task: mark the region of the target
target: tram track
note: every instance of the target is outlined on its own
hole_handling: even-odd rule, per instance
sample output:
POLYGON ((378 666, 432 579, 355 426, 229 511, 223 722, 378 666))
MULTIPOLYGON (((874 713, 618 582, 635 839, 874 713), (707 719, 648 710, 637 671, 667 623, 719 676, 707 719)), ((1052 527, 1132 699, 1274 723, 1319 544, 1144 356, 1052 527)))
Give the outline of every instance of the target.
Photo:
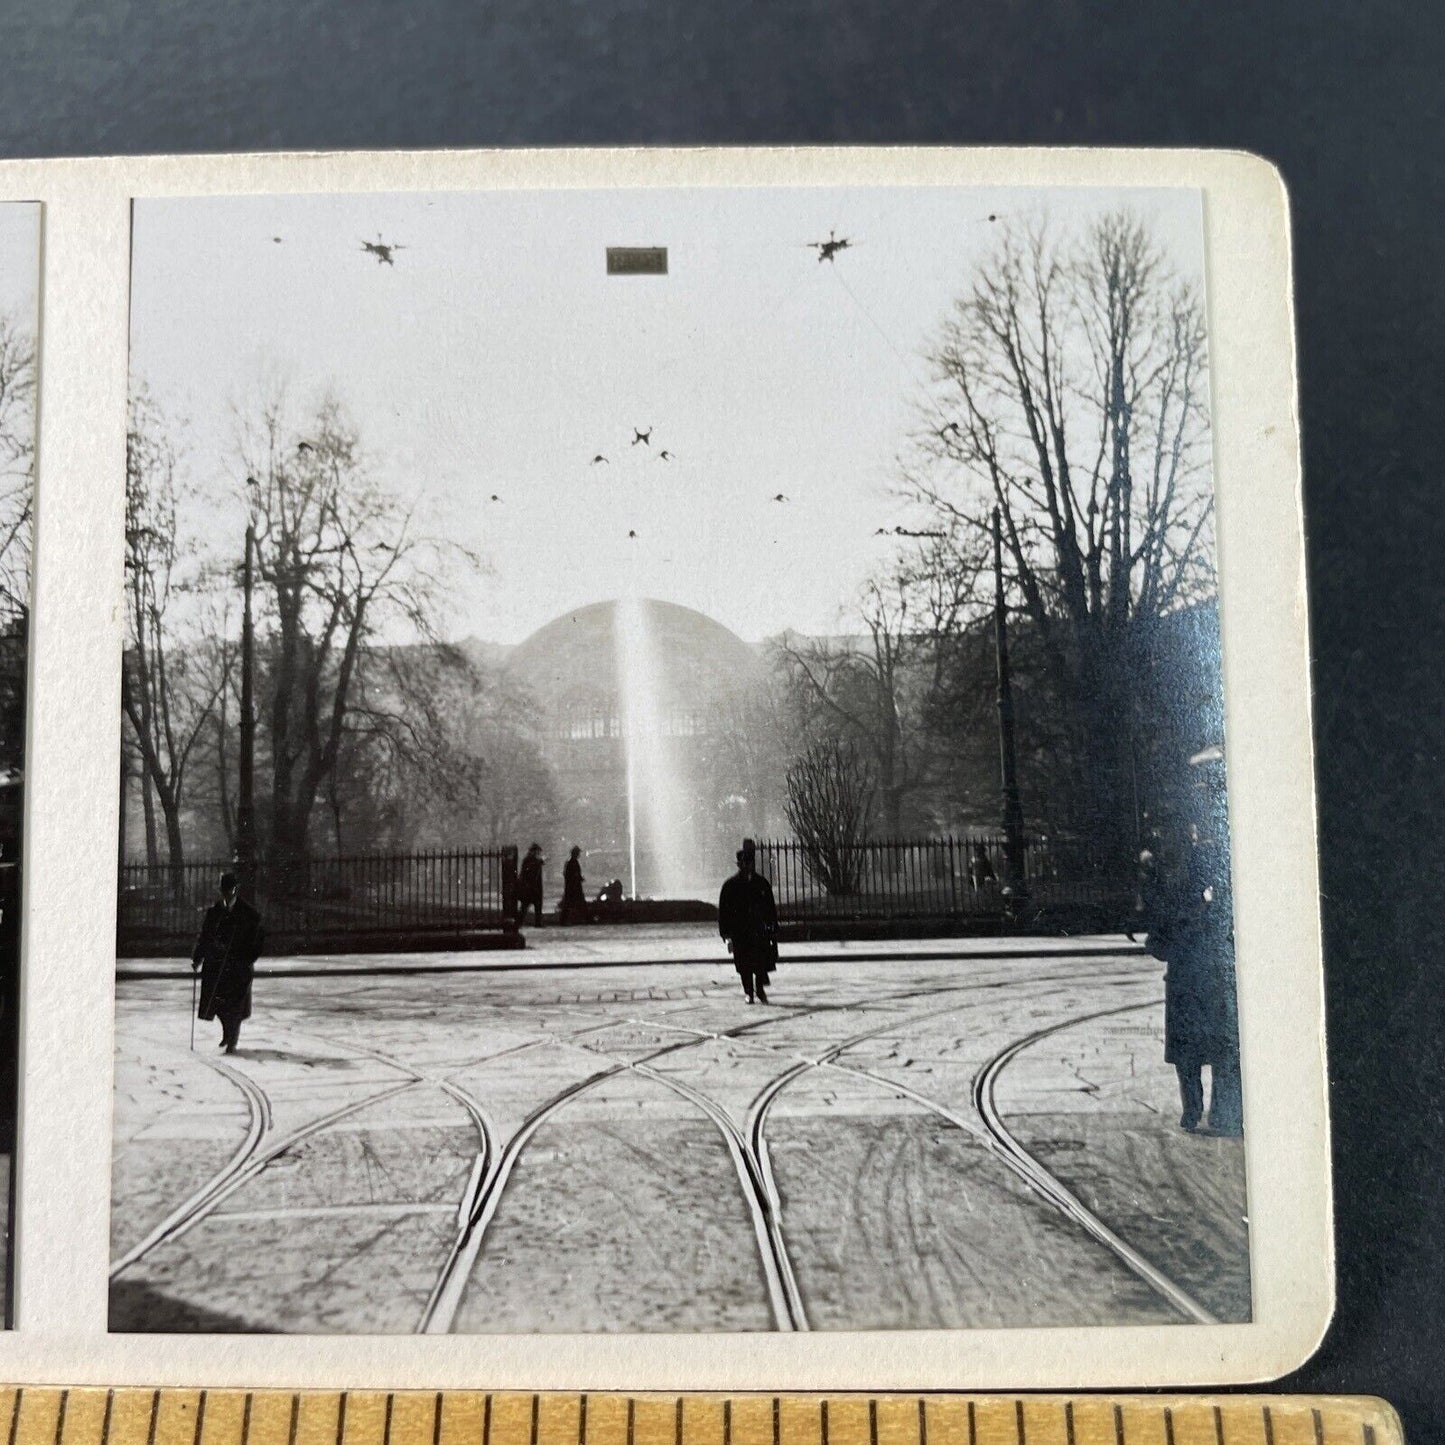
MULTIPOLYGON (((1013 1172, 1035 1194, 1106 1249, 1189 1323, 1217 1324, 1217 1317, 1100 1219, 1009 1132, 993 1099, 998 1076, 1019 1053, 1049 1036, 1090 1021, 1158 1006, 1154 999, 1077 1014, 1012 1041, 983 1064, 973 1080, 970 1093, 980 1123, 894 1079, 856 1065, 837 1062, 840 1054, 888 1031, 888 1025, 856 1035, 824 1051, 816 1060, 802 1061, 770 1083, 756 1101, 749 1115, 749 1136, 776 1196, 765 1132, 766 1122, 772 1106, 783 1089, 813 1069, 834 1069, 913 1102, 967 1134, 1013 1172)), ((914 1024, 967 1006, 966 1002, 908 1017, 903 1023, 914 1024)))
MULTIPOLYGON (((419 1333, 449 1333, 490 1225, 517 1161, 538 1129, 569 1102, 606 1081, 705 1042, 725 1042, 799 1018, 868 1007, 947 992, 973 992, 1005 987, 1016 980, 1007 975, 952 984, 927 986, 868 997, 788 1009, 722 1030, 687 1032, 689 1036, 631 1061, 617 1062, 569 1086, 535 1108, 512 1135, 479 1185, 465 1243, 443 1272, 423 1315, 419 1333)), ((806 1313, 782 1233, 780 1201, 765 1149, 758 1149, 749 1124, 738 1130, 743 1159, 752 1158, 739 1177, 765 1218, 765 1232, 759 1239, 765 1278, 776 1269, 780 1293, 773 1295, 775 1323, 782 1331, 806 1328, 806 1313), (758 1186, 755 1194, 751 1180, 755 1168, 758 1186)), ((599 1032, 625 1022, 645 1027, 681 1028, 643 1020, 623 1019, 585 1032, 599 1032)), ((1033 983, 1066 983, 1079 981, 1077 972, 1036 977, 1033 983)), ((1094 977, 1092 982, 1138 980, 1138 973, 1094 977)), ((896 1017, 868 1034, 885 1032, 898 1021, 896 1017)), ((648 1069, 662 1083, 667 1077, 648 1069)))
MULTIPOLYGON (((208 1059, 202 1061, 222 1074, 247 1098, 247 1134, 227 1163, 110 1268, 113 1279, 163 1243, 183 1236, 289 1149, 354 1114, 426 1083, 443 1091, 466 1112, 478 1137, 478 1147, 455 1211, 456 1231, 416 1327, 419 1334, 451 1331, 490 1226, 521 1156, 539 1129, 569 1103, 606 1082, 630 1072, 673 1093, 701 1111, 720 1132, 729 1151, 750 1216, 775 1323, 781 1330, 807 1330, 807 1313, 784 1237, 781 1202, 767 1147, 766 1123, 774 1101, 791 1083, 813 1069, 835 1067, 907 1096, 945 1118, 947 1108, 837 1058, 863 1041, 969 1006, 967 997, 921 1013, 896 1014, 813 1057, 803 1057, 772 1080, 754 1100, 741 1124, 723 1107, 700 1090, 653 1065, 670 1056, 713 1042, 725 1045, 806 1017, 851 1010, 864 1010, 949 994, 973 995, 1003 989, 1020 981, 1013 970, 1001 974, 799 1007, 774 1008, 727 1029, 689 1029, 670 1020, 617 1018, 570 1033, 560 1031, 429 1074, 384 1052, 297 1028, 283 1031, 370 1058, 407 1076, 403 1081, 343 1105, 275 1139, 271 1102, 264 1089, 242 1072, 208 1059), (550 1044, 609 1055, 580 1042, 581 1035, 605 1032, 621 1024, 685 1035, 634 1059, 613 1061, 562 1089, 533 1108, 505 1140, 479 1100, 455 1076, 505 1056, 550 1044)), ((998 1119, 998 1131, 971 1123, 969 1132, 1061 1212, 1070 1213, 1060 1184, 1021 1147, 998 1119)), ((1073 1017, 1017 1040, 989 1061, 975 1082, 975 1108, 993 1107, 993 1083, 1007 1062, 1029 1044, 1083 1019, 1073 1017)), ((1030 977, 1030 986, 1079 983, 1112 985, 1144 981, 1137 971, 1100 976, 1069 972, 1030 977)))

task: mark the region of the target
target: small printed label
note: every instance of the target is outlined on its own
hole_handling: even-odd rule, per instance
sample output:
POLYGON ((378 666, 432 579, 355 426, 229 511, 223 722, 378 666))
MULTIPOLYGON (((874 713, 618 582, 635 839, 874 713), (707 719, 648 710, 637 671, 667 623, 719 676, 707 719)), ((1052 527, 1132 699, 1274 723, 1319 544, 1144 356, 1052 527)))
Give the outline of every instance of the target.
POLYGON ((668 255, 666 247, 607 247, 607 275, 666 275, 668 271, 668 255))

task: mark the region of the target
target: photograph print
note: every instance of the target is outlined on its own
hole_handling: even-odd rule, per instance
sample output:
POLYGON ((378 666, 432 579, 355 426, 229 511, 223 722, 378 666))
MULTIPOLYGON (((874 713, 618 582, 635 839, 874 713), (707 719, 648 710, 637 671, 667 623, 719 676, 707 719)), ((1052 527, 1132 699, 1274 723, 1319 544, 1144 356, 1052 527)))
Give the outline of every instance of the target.
POLYGON ((1202 204, 1195 189, 893 187, 578 190, 145 198, 133 205, 110 1308, 112 1331, 309 1334, 858 1331, 1243 1323, 1252 1313, 1222 693, 1202 204))
POLYGON ((0 1276, 5 1328, 12 1320, 14 1166, 17 1123, 20 976, 22 833, 36 429, 36 360, 39 311, 41 208, 38 203, 0 202, 0 1232, 0 1276))

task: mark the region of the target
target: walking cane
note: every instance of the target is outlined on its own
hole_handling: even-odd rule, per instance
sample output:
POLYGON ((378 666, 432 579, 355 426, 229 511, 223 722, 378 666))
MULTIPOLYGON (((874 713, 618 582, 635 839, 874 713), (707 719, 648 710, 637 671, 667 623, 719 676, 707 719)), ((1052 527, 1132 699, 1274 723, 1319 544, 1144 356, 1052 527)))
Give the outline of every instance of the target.
POLYGON ((194 1052, 194 1045, 195 1025, 197 1009, 197 994, 199 982, 199 969, 193 967, 193 985, 192 1002, 190 1014, 190 1049, 194 1052))

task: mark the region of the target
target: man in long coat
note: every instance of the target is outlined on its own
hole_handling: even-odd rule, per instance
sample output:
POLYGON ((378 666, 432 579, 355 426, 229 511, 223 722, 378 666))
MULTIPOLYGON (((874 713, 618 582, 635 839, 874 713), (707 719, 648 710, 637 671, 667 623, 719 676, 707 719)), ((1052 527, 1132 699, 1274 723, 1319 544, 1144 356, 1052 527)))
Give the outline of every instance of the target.
POLYGON ((1175 1066, 1182 1099, 1181 1127, 1190 1132, 1199 1130, 1203 1117, 1203 1065, 1212 1069, 1208 1126, 1214 1134, 1237 1137, 1243 1132, 1232 906, 1228 858, 1224 848, 1196 831, 1184 855, 1173 868, 1164 868, 1144 897, 1149 952, 1165 962, 1165 1059, 1175 1066))
POLYGON ((731 951, 735 968, 741 979, 747 1002, 767 1002, 765 986, 777 962, 777 913, 770 882, 756 872, 756 844, 747 838, 737 854, 738 872, 724 883, 719 900, 719 931, 731 951))
POLYGON ((221 1046, 227 1054, 235 1054, 242 1022, 250 1016, 254 965, 262 950, 264 934, 259 914, 253 906, 238 897, 236 875, 228 872, 220 877, 218 899, 207 911, 192 955, 193 968, 201 972, 197 1016, 204 1021, 219 1019, 222 1031, 221 1046))
POLYGON ((540 844, 534 842, 530 846, 521 864, 517 885, 518 925, 524 924, 529 906, 534 910, 537 927, 542 926, 543 896, 543 869, 545 860, 540 844))

